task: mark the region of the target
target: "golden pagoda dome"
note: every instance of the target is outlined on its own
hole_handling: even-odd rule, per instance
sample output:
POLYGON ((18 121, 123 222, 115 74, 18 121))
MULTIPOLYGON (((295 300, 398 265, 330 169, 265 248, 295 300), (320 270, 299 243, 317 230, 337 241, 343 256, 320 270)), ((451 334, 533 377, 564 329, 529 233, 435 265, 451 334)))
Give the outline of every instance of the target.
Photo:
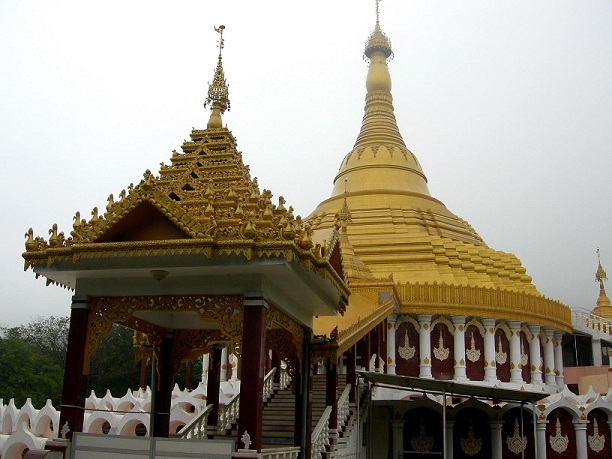
POLYGON ((600 291, 596 306, 592 311, 592 313, 598 316, 603 317, 609 320, 612 320, 612 304, 607 296, 604 285, 604 281, 606 281, 607 277, 606 273, 602 267, 600 259, 599 249, 597 250, 598 258, 598 268, 596 272, 595 280, 599 283, 600 291))
POLYGON ((366 86, 365 109, 360 131, 353 147, 343 159, 335 179, 331 196, 319 204, 306 220, 313 231, 313 241, 323 241, 328 239, 343 209, 350 209, 351 219, 342 228, 342 235, 350 241, 349 251, 343 250, 343 257, 349 258, 351 266, 356 266, 359 258, 367 269, 354 270, 353 284, 367 278, 392 279, 400 295, 404 311, 435 313, 425 297, 440 298, 444 295, 466 298, 451 301, 454 306, 445 312, 476 315, 475 303, 489 304, 480 311, 481 317, 525 318, 524 310, 528 302, 544 302, 538 306, 528 306, 535 312, 533 322, 544 323, 538 318, 549 316, 551 325, 569 329, 569 308, 545 298, 539 293, 516 255, 490 249, 469 223, 447 210, 444 203, 432 196, 428 188, 428 180, 417 158, 407 147, 399 130, 394 113, 391 78, 387 62, 394 56, 390 41, 380 27, 377 1, 377 15, 375 27, 365 44, 364 59, 369 62, 366 86), (489 294, 506 295, 503 299, 487 299, 489 294), (469 311, 461 305, 470 303, 469 311))

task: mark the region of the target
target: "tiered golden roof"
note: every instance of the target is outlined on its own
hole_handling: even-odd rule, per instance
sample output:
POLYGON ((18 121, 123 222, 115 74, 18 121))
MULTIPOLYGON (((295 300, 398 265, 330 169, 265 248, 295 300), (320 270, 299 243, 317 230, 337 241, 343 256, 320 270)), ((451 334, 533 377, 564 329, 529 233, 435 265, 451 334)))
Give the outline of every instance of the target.
MULTIPOLYGON (((48 241, 29 230, 26 234, 25 268, 32 268, 38 273, 40 267, 48 267, 58 262, 77 262, 82 259, 132 257, 155 255, 202 255, 206 258, 227 255, 242 255, 245 259, 278 257, 297 262, 304 268, 317 273, 331 282, 346 298, 350 294, 344 281, 339 253, 339 236, 336 229, 324 245, 312 243, 310 226, 303 223, 280 195, 277 205, 272 202, 273 194, 268 190, 261 191, 256 178, 251 178, 249 167, 244 164, 233 135, 221 122, 221 115, 230 105, 221 59, 223 25, 217 31, 221 34, 218 63, 206 103, 212 108, 207 130, 191 130, 190 139, 181 145, 182 152, 173 151, 170 164, 162 164, 157 177, 147 170, 142 181, 121 191, 117 199, 111 194, 103 214, 94 208, 88 221, 76 212, 73 228, 68 238, 53 224, 48 241)), ((74 288, 52 272, 45 271, 48 281, 74 288)))
POLYGON ((416 157, 406 146, 395 120, 388 62, 393 55, 390 41, 379 26, 377 1, 377 18, 375 28, 366 42, 364 56, 369 63, 366 85, 365 111, 360 131, 353 148, 343 159, 335 179, 331 197, 320 203, 306 219, 312 226, 315 241, 327 239, 334 227, 337 215, 344 207, 350 210, 350 220, 342 230, 342 251, 356 267, 358 258, 368 270, 347 270, 351 287, 367 278, 364 273, 371 273, 373 278, 396 282, 400 312, 409 313, 448 313, 525 320, 571 331, 570 309, 558 302, 546 299, 538 291, 516 255, 491 249, 468 223, 448 210, 443 203, 430 194, 427 179, 416 157), (427 285, 427 297, 420 298, 413 288, 427 285), (432 302, 438 305, 432 311, 432 302))

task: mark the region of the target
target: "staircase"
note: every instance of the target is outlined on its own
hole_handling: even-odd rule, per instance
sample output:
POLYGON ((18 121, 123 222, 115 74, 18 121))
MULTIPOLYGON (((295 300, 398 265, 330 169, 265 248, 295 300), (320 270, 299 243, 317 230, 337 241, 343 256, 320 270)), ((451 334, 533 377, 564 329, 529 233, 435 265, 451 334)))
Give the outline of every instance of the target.
POLYGON ((295 400, 295 398, 290 388, 282 390, 275 389, 271 399, 265 403, 263 413, 262 440, 262 448, 265 448, 294 445, 295 400))
MULTIPOLYGON (((294 445, 294 439, 295 407, 295 397, 289 388, 283 390, 275 390, 270 400, 265 404, 263 414, 263 423, 262 448, 294 445)), ((312 381, 312 393, 311 397, 312 421, 311 428, 314 430, 326 407, 326 377, 324 373, 321 375, 314 375, 312 381)), ((340 397, 346 386, 346 375, 339 375, 336 398, 340 397)), ((354 407, 351 406, 351 412, 354 413, 354 407)), ((343 432, 339 432, 340 437, 343 432)))

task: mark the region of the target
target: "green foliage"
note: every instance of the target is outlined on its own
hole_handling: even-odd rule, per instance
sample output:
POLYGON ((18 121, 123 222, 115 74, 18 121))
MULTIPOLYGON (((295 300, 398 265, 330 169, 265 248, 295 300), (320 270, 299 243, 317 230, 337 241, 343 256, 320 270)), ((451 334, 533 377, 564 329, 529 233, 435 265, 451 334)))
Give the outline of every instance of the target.
POLYGON ((129 388, 134 390, 138 388, 140 380, 140 366, 134 364, 133 339, 133 330, 119 325, 113 325, 110 331, 101 338, 99 348, 91 358, 91 369, 88 384, 88 390, 94 390, 98 396, 103 396, 109 389, 114 397, 122 397, 129 388))
POLYGON ((27 398, 31 398, 34 406, 40 408, 45 404, 47 399, 51 399, 58 408, 60 399, 63 380, 63 369, 40 349, 24 339, 12 337, 7 337, 0 339, 0 382, 0 396, 6 403, 11 398, 15 398, 15 405, 19 408, 24 404, 27 398))
MULTIPOLYGON (((51 399, 56 407, 60 408, 69 325, 69 317, 38 317, 27 324, 9 328, 0 326, 0 396, 6 403, 11 398, 15 398, 15 404, 19 408, 29 396, 36 408, 40 408, 45 404, 47 399, 51 399)), ((94 390, 98 396, 103 396, 109 389, 114 397, 121 397, 130 389, 137 389, 140 382, 140 365, 134 363, 133 341, 133 330, 119 325, 113 325, 110 331, 101 338, 98 349, 91 358, 90 373, 88 381, 88 396, 90 390, 94 390)), ((196 388, 201 376, 201 359, 193 362, 191 382, 191 388, 196 388)), ((174 380, 184 388, 186 375, 185 363, 182 365, 174 380)), ((146 382, 150 384, 150 361, 147 367, 146 382)))
POLYGON ((3 328, 6 337, 22 339, 38 349, 42 352, 51 360, 62 368, 64 367, 65 363, 69 325, 69 318, 64 316, 51 316, 49 317, 39 317, 31 321, 26 325, 10 328, 3 328))

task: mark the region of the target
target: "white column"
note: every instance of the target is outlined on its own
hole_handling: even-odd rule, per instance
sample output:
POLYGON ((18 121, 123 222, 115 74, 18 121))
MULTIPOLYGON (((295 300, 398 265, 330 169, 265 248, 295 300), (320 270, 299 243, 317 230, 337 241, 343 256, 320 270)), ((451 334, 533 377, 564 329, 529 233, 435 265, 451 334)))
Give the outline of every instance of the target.
POLYGON ((577 459, 587 459, 587 421, 582 421, 575 422, 574 420, 573 424, 574 424, 576 440, 576 447, 577 459))
POLYGON ((419 334, 420 356, 420 371, 419 378, 432 379, 431 360, 431 321, 432 315, 418 315, 417 317, 420 327, 419 334))
POLYGON ((536 423, 536 449, 537 447, 536 455, 537 459, 546 459, 546 426, 548 422, 547 420, 541 421, 538 420, 536 423))
POLYGON ((555 371, 556 383, 559 387, 564 385, 563 366, 562 343, 563 333, 559 331, 555 331, 554 336, 554 351, 555 371))
POLYGON ((490 421, 491 439, 491 459, 502 459, 502 434, 503 420, 496 420, 490 421))
POLYGON ((511 332, 511 336, 509 341, 510 347, 510 368, 511 376, 510 381, 515 383, 522 384, 524 383, 522 376, 520 363, 521 359, 520 338, 520 331, 521 323, 517 321, 509 321, 508 326, 511 332))
POLYGON ((452 316, 452 322, 455 328, 453 336, 454 336, 454 379, 458 381, 463 381, 467 380, 466 372, 465 339, 465 324, 466 316, 452 316))
POLYGON ((529 331, 532 333, 532 337, 529 343, 529 348, 531 368, 531 384, 538 384, 543 382, 542 378, 541 361, 540 332, 541 328, 540 325, 534 324, 528 324, 529 331))
POLYGON ((556 370, 555 363, 554 340, 554 330, 548 327, 544 327, 543 331, 545 336, 544 349, 544 371, 545 383, 548 385, 556 385, 555 368, 556 370))
POLYGON ((401 458, 400 453, 404 449, 403 445, 404 425, 404 420, 395 420, 391 422, 392 426, 392 435, 393 455, 393 459, 401 458))
POLYGON ((210 363, 210 354, 207 353, 202 356, 202 376, 201 380, 203 384, 207 383, 208 372, 210 363))
POLYGON ((482 324, 485 329, 484 340, 484 363, 485 373, 484 380, 490 382, 497 381, 496 369, 495 350, 495 319, 482 319, 482 324))
POLYGON ((447 418, 446 425, 446 429, 445 433, 446 437, 446 452, 445 459, 453 459, 453 447, 454 447, 453 443, 454 421, 449 421, 447 418))
POLYGON ((227 347, 223 347, 222 351, 221 352, 221 369, 220 382, 226 382, 227 380, 228 357, 228 351, 227 347))
POLYGON ((593 365, 593 366, 598 367, 602 366, 602 353, 601 340, 597 338, 593 337, 592 340, 593 365))
POLYGON ((396 326, 395 328, 396 320, 396 316, 392 315, 387 318, 387 364, 386 368, 387 370, 387 374, 395 375, 396 373, 395 369, 396 365, 396 326))

